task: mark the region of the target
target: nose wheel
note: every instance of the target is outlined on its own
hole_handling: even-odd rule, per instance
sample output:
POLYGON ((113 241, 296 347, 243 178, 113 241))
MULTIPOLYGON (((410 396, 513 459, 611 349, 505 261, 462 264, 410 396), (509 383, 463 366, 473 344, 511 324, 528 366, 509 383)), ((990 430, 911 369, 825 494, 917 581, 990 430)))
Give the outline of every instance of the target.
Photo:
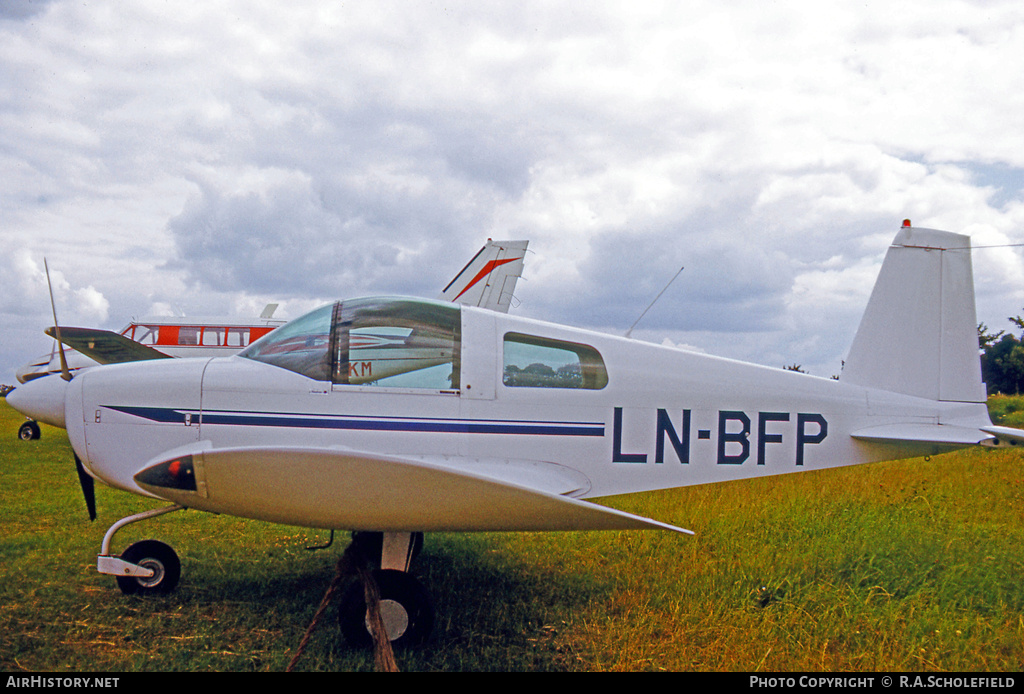
POLYGON ((38 423, 32 420, 30 420, 25 422, 19 427, 18 438, 23 441, 38 440, 41 436, 41 431, 38 423))
POLYGON ((168 594, 176 588, 180 577, 181 565, 176 553, 168 544, 155 540, 147 540, 133 543, 119 556, 111 555, 110 548, 114 535, 125 526, 178 510, 183 510, 182 506, 175 505, 148 511, 124 518, 110 527, 103 539, 100 554, 97 558, 97 568, 100 573, 114 576, 123 594, 168 594))
POLYGON ((168 594, 174 590, 180 578, 180 562, 174 550, 167 544, 154 540, 146 540, 132 544, 120 556, 121 560, 152 572, 150 576, 135 575, 117 576, 116 581, 123 594, 168 594))

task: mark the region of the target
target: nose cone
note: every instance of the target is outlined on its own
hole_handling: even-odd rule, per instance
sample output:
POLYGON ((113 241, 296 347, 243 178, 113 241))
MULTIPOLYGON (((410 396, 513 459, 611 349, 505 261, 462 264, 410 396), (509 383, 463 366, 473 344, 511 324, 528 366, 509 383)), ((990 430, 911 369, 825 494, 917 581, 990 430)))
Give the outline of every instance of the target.
POLYGON ((68 383, 56 374, 31 380, 19 386, 7 395, 7 401, 14 409, 31 418, 54 426, 65 428, 65 399, 68 383))

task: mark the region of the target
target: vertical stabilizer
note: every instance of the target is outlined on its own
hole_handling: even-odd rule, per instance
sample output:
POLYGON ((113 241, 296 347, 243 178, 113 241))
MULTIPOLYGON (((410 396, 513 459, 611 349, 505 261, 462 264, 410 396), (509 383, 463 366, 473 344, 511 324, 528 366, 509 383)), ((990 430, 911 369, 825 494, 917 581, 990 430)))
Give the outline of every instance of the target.
POLYGON ((517 281, 522 272, 528 241, 493 241, 488 239, 487 243, 449 284, 443 291, 439 299, 508 313, 517 281))
POLYGON ((843 382, 941 401, 986 402, 986 393, 981 375, 969 236, 942 231, 912 227, 906 222, 889 248, 840 378, 843 382))

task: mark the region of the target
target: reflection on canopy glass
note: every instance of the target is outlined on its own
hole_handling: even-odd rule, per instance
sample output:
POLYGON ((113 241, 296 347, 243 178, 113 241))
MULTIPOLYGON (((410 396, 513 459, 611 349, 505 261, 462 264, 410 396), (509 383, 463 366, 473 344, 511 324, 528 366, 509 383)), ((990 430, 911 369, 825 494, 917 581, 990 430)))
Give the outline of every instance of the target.
POLYGON ((365 385, 446 390, 459 388, 459 359, 461 316, 459 308, 453 304, 409 299, 386 298, 348 300, 323 307, 278 329, 239 355, 279 366, 318 380, 330 380, 338 384, 365 385))
POLYGON ((329 349, 332 319, 335 305, 327 305, 311 312, 275 330, 240 353, 240 356, 281 367, 304 375, 316 380, 329 380, 331 372, 329 349))

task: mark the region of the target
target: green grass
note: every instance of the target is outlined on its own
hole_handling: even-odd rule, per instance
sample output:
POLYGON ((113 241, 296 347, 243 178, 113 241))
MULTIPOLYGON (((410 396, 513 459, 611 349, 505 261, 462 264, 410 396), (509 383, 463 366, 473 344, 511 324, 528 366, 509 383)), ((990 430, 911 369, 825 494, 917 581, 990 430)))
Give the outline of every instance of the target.
MULTIPOLYGON (((400 669, 410 671, 518 671, 699 670, 732 671, 1018 671, 1024 668, 1024 518, 1024 463, 1016 451, 975 449, 943 456, 614 498, 608 504, 696 530, 696 538, 660 532, 430 534, 414 570, 434 595, 438 621, 426 646, 396 654, 400 669)), ((109 524, 157 503, 98 486, 99 520, 88 522, 64 431, 45 426, 39 442, 16 441, 17 414, 2 402, 0 413, 0 671, 284 671, 331 580, 347 534, 327 551, 308 552, 304 547, 325 541, 327 533, 187 511, 131 526, 115 538, 115 552, 136 540, 154 536, 173 545, 183 560, 183 580, 174 595, 154 599, 122 595, 111 578, 96 573, 95 556, 109 524)), ((371 654, 346 648, 330 611, 304 652, 298 670, 373 670, 371 654)), ((993 399, 994 417, 1010 425, 1021 400, 993 399)))
POLYGON ((989 408, 991 419, 995 424, 1020 428, 1024 428, 1024 396, 1000 395, 989 397, 989 408))

